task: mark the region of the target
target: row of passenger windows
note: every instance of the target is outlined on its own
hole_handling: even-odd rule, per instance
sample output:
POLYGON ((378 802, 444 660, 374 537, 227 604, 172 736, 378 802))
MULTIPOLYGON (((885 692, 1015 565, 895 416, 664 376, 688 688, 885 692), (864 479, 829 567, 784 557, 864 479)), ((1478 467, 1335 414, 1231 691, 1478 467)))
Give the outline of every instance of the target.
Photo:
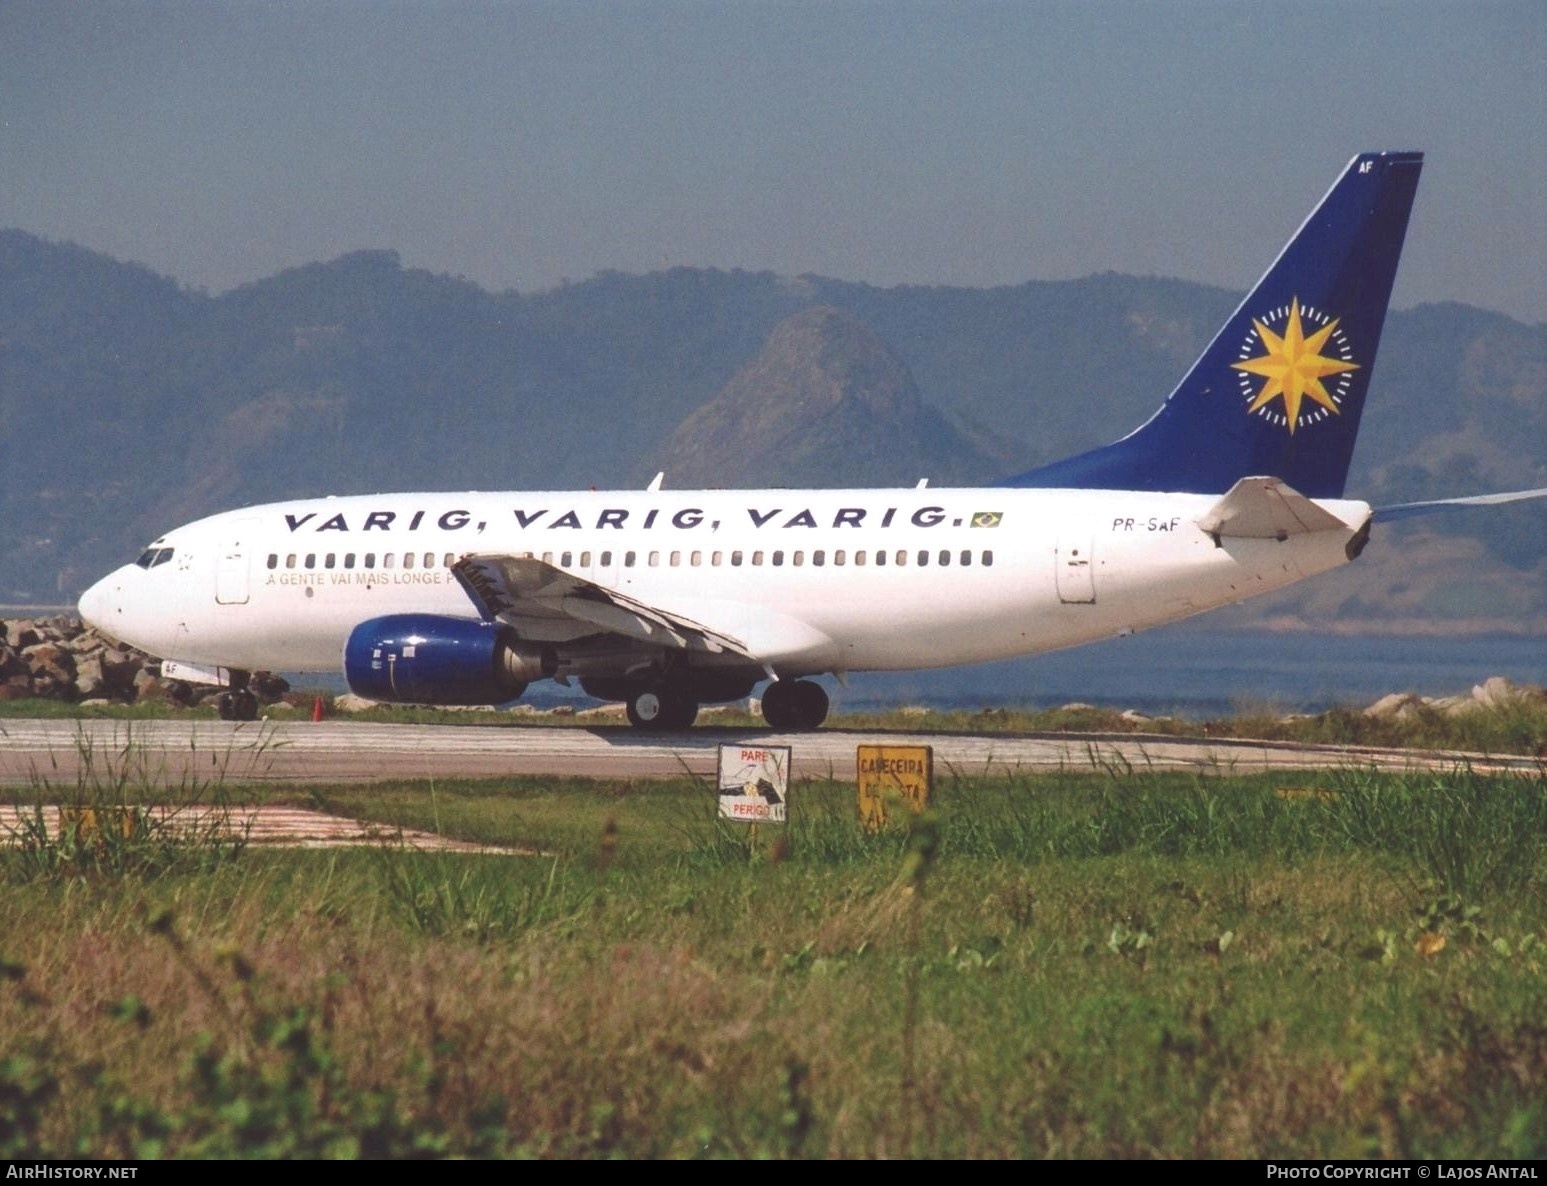
MULTIPOLYGON (((287 569, 306 568, 343 569, 393 569, 401 565, 402 569, 450 567, 456 562, 456 555, 449 552, 440 557, 433 553, 405 553, 400 556, 388 553, 379 556, 372 551, 360 555, 350 552, 345 554, 331 553, 321 554, 309 553, 302 556, 292 553, 283 557, 282 566, 287 569)), ((272 570, 281 567, 281 557, 277 554, 268 554, 266 567, 272 570)))
MULTIPOLYGON (((913 555, 916 566, 971 566, 975 561, 985 568, 994 564, 994 551, 930 549, 885 551, 815 549, 808 554, 811 566, 843 565, 906 566, 913 555)), ((456 554, 414 553, 345 553, 268 555, 267 568, 343 569, 402 569, 450 567, 456 562, 456 554)), ((670 567, 705 565, 722 566, 728 557, 729 566, 753 565, 804 566, 809 560, 805 550, 751 551, 672 551, 651 551, 645 554, 644 566, 659 567, 664 562, 670 567)), ((542 552, 541 561, 567 569, 575 567, 576 552, 542 552)), ((604 568, 612 566, 614 553, 607 549, 596 554, 597 563, 604 568)), ((623 567, 636 567, 639 562, 639 552, 623 552, 623 567)), ((591 568, 593 555, 590 551, 578 552, 578 567, 591 568)), ((527 551, 523 556, 531 559, 535 554, 527 551)))
MULTIPOLYGON (((759 550, 747 554, 740 550, 703 552, 695 550, 690 552, 674 551, 667 553, 652 551, 646 554, 646 566, 659 567, 664 561, 670 566, 702 566, 707 560, 708 566, 721 566, 728 559, 730 566, 740 566, 747 562, 754 566, 767 564, 801 566, 808 562, 808 554, 803 550, 766 552, 759 550)), ((850 552, 844 549, 829 551, 818 549, 808 553, 811 566, 843 566, 851 562, 855 566, 876 565, 907 566, 913 553, 906 549, 898 549, 894 553, 879 549, 873 552, 863 549, 850 552)), ((922 548, 916 552, 916 566, 959 564, 963 566, 973 565, 975 552, 968 549, 959 550, 941 549, 937 552, 922 548)), ((994 559, 992 550, 984 550, 976 554, 981 566, 992 566, 994 559)), ((637 553, 627 552, 624 557, 624 567, 635 566, 637 553)), ((568 567, 571 553, 561 553, 560 567, 568 567)), ((580 558, 581 567, 588 566, 590 553, 582 552, 580 558)), ((543 553, 543 561, 552 563, 552 553, 543 553)), ((603 567, 609 563, 608 553, 601 553, 603 567)))

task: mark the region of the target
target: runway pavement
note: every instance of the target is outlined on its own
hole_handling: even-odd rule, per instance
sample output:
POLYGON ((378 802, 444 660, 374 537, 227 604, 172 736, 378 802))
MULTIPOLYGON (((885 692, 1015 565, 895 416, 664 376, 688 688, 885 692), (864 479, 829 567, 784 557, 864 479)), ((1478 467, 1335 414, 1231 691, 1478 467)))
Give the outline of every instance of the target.
POLYGON ((219 780, 229 785, 252 783, 325 783, 534 774, 643 778, 690 774, 713 778, 719 745, 742 741, 763 745, 790 745, 795 776, 854 779, 856 745, 867 743, 933 745, 937 776, 1080 769, 1111 765, 1221 773, 1356 766, 1389 769, 1445 769, 1466 763, 1483 770, 1541 770, 1541 760, 1423 751, 1115 734, 976 735, 828 730, 783 735, 766 729, 697 728, 674 734, 646 734, 624 726, 574 727, 380 724, 336 719, 238 724, 206 720, 7 720, 0 723, 0 785, 28 785, 39 780, 67 788, 83 777, 114 778, 128 771, 133 781, 219 780))

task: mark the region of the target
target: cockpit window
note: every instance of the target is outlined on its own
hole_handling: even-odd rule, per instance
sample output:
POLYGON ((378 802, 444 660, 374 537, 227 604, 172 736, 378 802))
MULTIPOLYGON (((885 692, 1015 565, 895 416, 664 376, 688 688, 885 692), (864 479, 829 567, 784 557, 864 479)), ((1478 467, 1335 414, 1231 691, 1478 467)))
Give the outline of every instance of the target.
POLYGON ((146 569, 154 568, 166 563, 172 559, 175 550, 169 547, 157 548, 152 547, 144 550, 135 563, 140 567, 146 569))

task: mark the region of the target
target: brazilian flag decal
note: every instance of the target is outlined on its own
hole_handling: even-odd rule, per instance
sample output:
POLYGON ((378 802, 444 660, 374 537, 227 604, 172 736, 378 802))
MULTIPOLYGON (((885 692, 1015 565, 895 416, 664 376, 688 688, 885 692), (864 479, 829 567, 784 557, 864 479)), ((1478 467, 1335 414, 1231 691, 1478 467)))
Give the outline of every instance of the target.
POLYGON ((969 525, 974 528, 991 528, 999 526, 1002 518, 1002 512, 994 511, 974 512, 969 525))

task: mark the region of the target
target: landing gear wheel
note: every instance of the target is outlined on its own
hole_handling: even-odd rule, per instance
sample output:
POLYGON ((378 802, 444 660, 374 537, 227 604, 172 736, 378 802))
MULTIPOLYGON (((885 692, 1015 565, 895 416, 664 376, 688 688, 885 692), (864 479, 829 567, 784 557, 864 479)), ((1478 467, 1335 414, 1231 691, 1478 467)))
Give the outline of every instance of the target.
POLYGON ((801 680, 796 682, 793 688, 797 713, 797 728, 804 730, 813 730, 819 727, 825 720, 829 710, 829 697, 820 685, 811 681, 801 680))
POLYGON ((670 727, 674 729, 687 729, 691 727, 696 719, 700 705, 687 694, 677 693, 674 696, 675 704, 674 713, 670 727))
POLYGON ((829 707, 829 697, 820 685, 808 680, 778 680, 768 686, 762 700, 762 711, 767 723, 774 729, 798 731, 816 729, 825 720, 829 707))
POLYGON ((258 711, 258 702, 255 695, 244 688, 222 693, 217 702, 217 711, 220 719, 232 721, 252 721, 257 719, 258 711))
POLYGON ((637 728, 665 730, 687 729, 696 718, 699 706, 697 702, 681 692, 664 688, 650 688, 637 693, 627 702, 626 711, 630 723, 637 728))
POLYGON ((769 684, 761 699, 761 711, 767 724, 775 730, 786 730, 794 727, 794 712, 792 686, 788 681, 776 681, 769 684))

